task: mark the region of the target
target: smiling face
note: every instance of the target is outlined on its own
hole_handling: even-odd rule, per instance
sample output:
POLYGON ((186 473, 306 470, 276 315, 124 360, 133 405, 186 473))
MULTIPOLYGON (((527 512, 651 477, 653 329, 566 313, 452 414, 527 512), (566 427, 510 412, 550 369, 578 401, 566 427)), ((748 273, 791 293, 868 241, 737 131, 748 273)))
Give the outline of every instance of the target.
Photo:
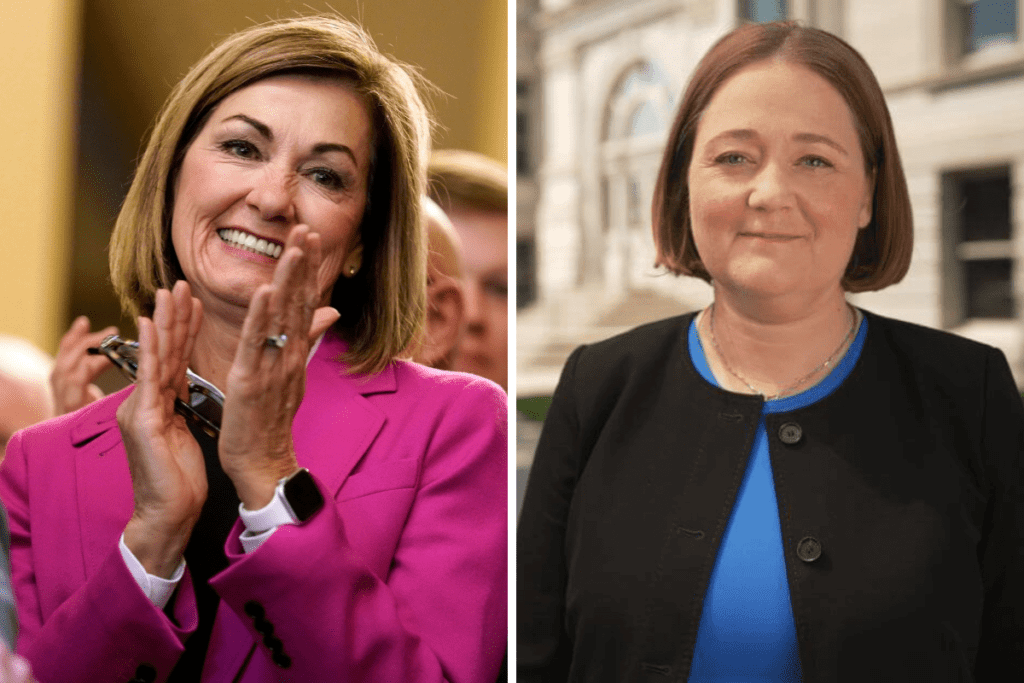
POLYGON ((858 230, 871 222, 872 187, 850 109, 838 91, 821 77, 805 67, 774 59, 749 65, 721 85, 700 119, 688 174, 690 215, 695 245, 717 288, 752 296, 842 294, 840 283, 853 250, 858 230))
POLYGON ((364 100, 349 85, 333 80, 291 75, 266 78, 232 93, 216 107, 186 153, 177 177, 171 229, 172 243, 183 273, 208 312, 221 305, 247 307, 255 288, 270 281, 289 230, 302 223, 321 237, 323 260, 318 278, 324 306, 338 277, 361 265, 360 225, 366 205, 368 171, 371 155, 371 121, 364 100))

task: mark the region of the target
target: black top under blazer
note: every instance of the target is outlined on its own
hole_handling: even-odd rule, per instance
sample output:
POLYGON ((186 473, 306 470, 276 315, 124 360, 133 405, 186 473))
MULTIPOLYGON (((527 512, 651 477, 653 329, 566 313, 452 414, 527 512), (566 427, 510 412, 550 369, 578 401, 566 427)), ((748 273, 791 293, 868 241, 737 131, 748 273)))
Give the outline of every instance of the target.
MULTIPOLYGON (((868 330, 861 356, 845 382, 825 399, 802 409, 765 417, 786 567, 804 681, 1000 681, 1024 675, 1024 492, 1022 484, 1024 409, 1004 355, 997 349, 924 327, 867 314, 868 330)), ((714 388, 692 366, 686 340, 693 313, 644 326, 603 342, 579 348, 568 359, 546 419, 527 486, 517 534, 518 681, 685 682, 688 678, 705 590, 751 452, 763 399, 714 388)))

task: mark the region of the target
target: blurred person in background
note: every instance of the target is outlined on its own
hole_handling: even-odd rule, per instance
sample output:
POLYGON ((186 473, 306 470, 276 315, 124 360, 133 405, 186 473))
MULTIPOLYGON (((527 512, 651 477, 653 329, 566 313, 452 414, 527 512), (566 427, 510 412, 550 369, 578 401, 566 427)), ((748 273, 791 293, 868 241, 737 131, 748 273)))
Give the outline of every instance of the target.
POLYGON ((0 501, 0 641, 9 653, 16 647, 18 625, 17 612, 10 580, 9 543, 10 537, 6 511, 0 501))
POLYGON ((0 460, 2 460, 5 447, 12 435, 20 429, 53 417, 55 413, 54 401, 48 382, 55 363, 50 356, 24 339, 0 334, 0 460))
POLYGON ((459 238, 452 223, 442 209, 430 197, 423 196, 423 212, 428 246, 427 269, 427 310, 425 326, 422 337, 411 349, 412 358, 416 362, 439 369, 449 370, 454 369, 454 357, 464 329, 464 315, 465 307, 462 281, 461 248, 459 238))
POLYGON ((53 358, 26 341, 15 337, 0 335, 0 460, 2 460, 3 448, 15 431, 64 413, 72 412, 104 396, 103 392, 93 383, 98 376, 112 367, 108 359, 102 356, 89 355, 87 348, 97 346, 105 337, 117 333, 117 328, 112 326, 96 332, 89 333, 90 322, 86 316, 79 316, 60 340, 57 356, 53 358))
POLYGON ((6 512, 0 503, 0 683, 29 683, 34 680, 31 675, 31 666, 25 658, 12 652, 16 643, 18 627, 17 614, 10 579, 9 550, 9 530, 6 512))
POLYGON ((506 166, 483 155, 463 150, 437 150, 432 155, 428 170, 430 195, 445 211, 458 232, 463 251, 465 308, 465 331, 456 355, 454 369, 483 376, 508 389, 508 179, 506 166))
POLYGON ((338 17, 309 17, 254 26, 228 37, 197 64, 173 90, 152 131, 111 238, 111 276, 126 312, 138 315, 137 383, 80 410, 14 434, 0 474, 0 493, 10 513, 12 578, 22 618, 18 645, 43 681, 312 681, 319 680, 490 683, 497 675, 506 639, 506 493, 507 398, 494 383, 398 360, 423 325, 427 252, 421 215, 430 123, 413 71, 378 52, 361 28, 338 17), (186 418, 195 390, 189 369, 223 391, 222 416, 212 430, 186 418))
POLYGON ((851 46, 833 34, 787 22, 742 25, 716 42, 697 66, 683 96, 663 156, 652 207, 658 262, 674 274, 702 278, 714 289, 711 306, 578 348, 568 359, 546 418, 528 481, 517 536, 517 681, 670 681, 930 681, 1002 681, 1024 670, 1024 407, 1002 351, 948 333, 878 316, 848 304, 847 293, 879 290, 902 280, 911 262, 913 227, 910 199, 887 103, 871 68, 851 46))

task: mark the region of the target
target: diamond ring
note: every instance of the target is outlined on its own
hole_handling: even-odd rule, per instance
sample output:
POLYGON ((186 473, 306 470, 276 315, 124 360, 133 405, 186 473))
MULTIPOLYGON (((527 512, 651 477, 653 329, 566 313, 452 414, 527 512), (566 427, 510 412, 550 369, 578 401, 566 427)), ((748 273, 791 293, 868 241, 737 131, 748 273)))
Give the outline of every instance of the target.
POLYGON ((267 337, 265 341, 266 346, 280 349, 284 347, 288 339, 287 335, 282 334, 267 337))

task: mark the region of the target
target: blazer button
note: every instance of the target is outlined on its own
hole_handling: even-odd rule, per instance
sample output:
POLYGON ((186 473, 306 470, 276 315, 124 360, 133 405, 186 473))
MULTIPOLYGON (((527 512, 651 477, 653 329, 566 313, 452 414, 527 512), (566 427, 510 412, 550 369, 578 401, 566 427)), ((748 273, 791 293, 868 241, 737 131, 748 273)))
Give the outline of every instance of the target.
POLYGON ((281 668, 289 668, 292 662, 291 658, 287 655, 281 652, 277 652, 272 656, 272 660, 274 664, 281 668))
POLYGON ((780 439, 784 444, 791 445, 797 444, 802 438, 802 429, 798 423, 787 422, 780 426, 778 434, 780 439))
POLYGON ((814 537, 808 536, 800 540, 797 546, 797 555, 803 562, 812 563, 820 558, 822 551, 820 542, 814 537))
POLYGON ((245 613, 254 619, 261 619, 264 617, 265 613, 264 609, 260 603, 250 600, 244 606, 245 613))
POLYGON ((127 683, 152 683, 155 681, 157 672, 153 666, 148 664, 142 664, 137 669, 135 673, 135 677, 127 683))

